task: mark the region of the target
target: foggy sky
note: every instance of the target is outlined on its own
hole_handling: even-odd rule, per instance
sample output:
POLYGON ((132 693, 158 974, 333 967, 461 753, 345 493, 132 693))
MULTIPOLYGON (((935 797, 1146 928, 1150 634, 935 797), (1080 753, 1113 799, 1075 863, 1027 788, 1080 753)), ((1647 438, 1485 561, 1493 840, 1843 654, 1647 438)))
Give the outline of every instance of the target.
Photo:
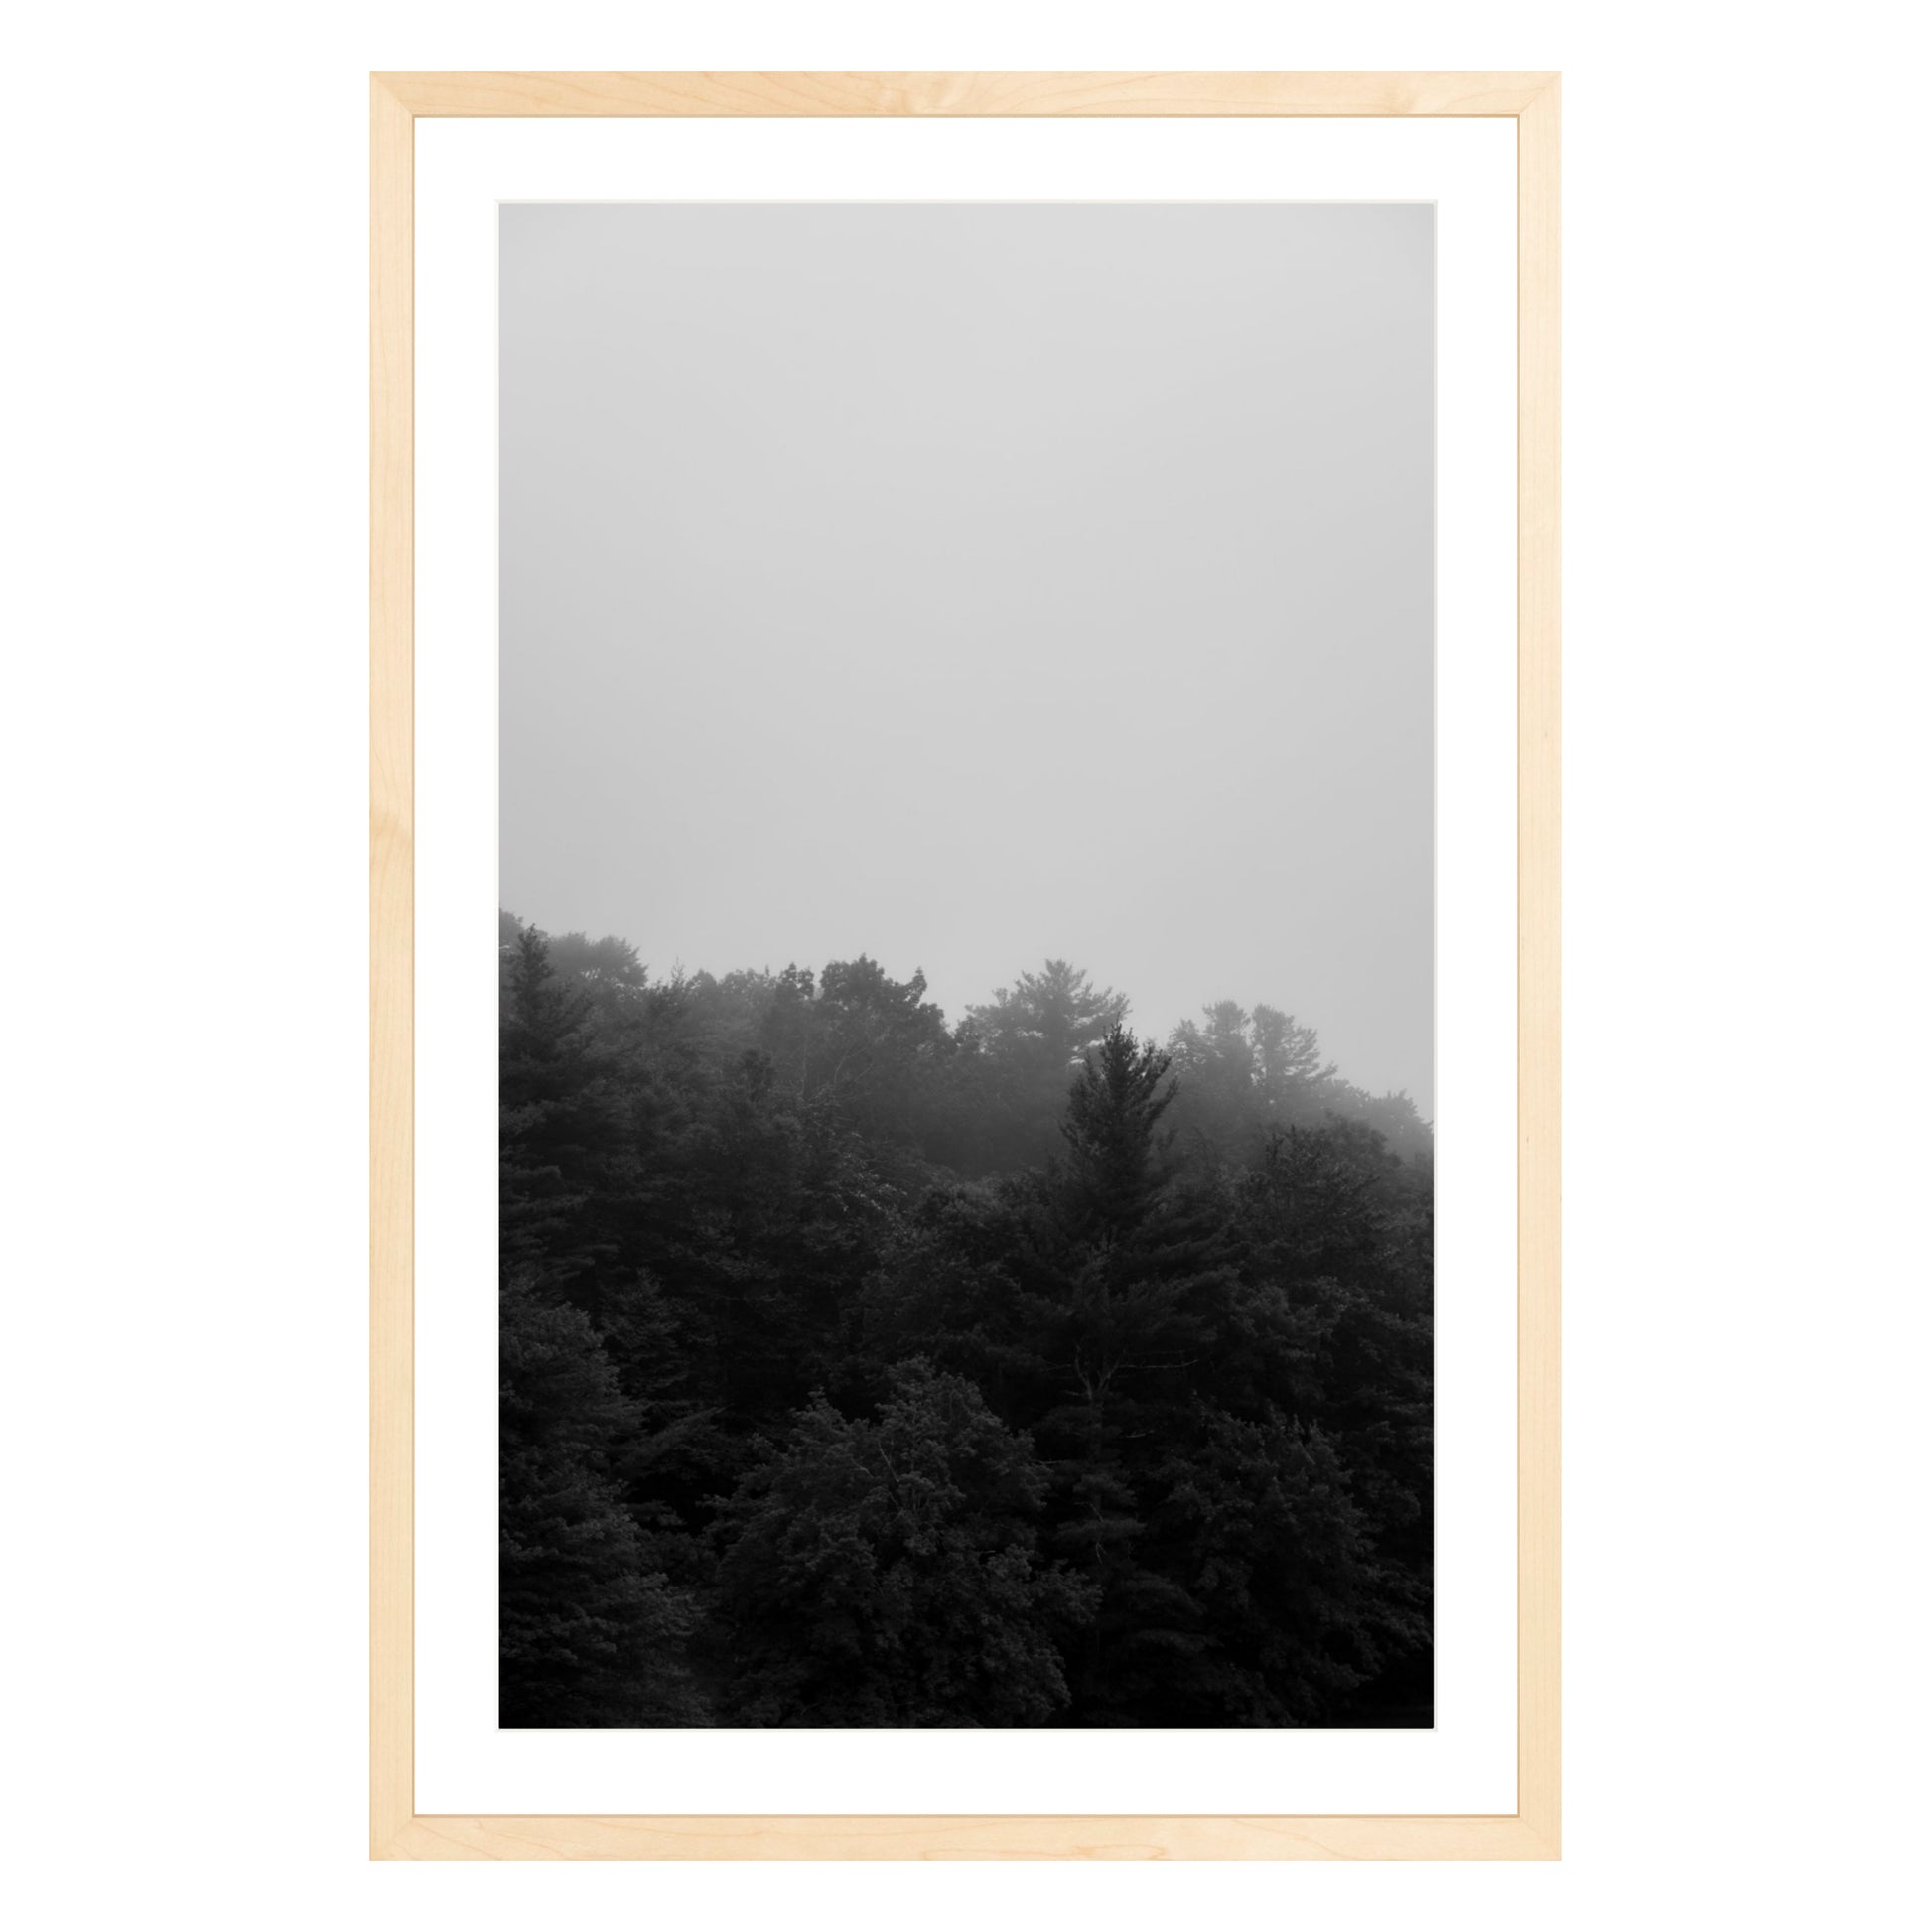
POLYGON ((1433 209, 1423 205, 507 205, 501 211, 500 903, 548 929, 622 934, 653 969, 814 966, 867 951, 897 979, 921 967, 950 1018, 1052 955, 1131 995, 1133 1024, 1160 1035, 1221 997, 1290 1010, 1359 1086, 1407 1089, 1433 1115, 1433 209))

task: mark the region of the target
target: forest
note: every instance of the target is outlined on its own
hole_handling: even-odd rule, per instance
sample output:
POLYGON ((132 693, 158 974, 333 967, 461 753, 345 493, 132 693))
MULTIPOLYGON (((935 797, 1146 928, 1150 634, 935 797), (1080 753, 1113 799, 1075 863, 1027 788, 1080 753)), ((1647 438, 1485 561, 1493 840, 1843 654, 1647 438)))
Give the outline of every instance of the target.
POLYGON ((867 955, 810 969, 653 975, 623 939, 545 933, 500 915, 500 1724, 504 1726, 1427 1726, 1432 1721, 1432 1131, 1405 1095, 1369 1096, 1323 1060, 1315 1031, 1279 1009, 1220 1001, 1161 1040, 1134 1033, 1126 997, 1051 959, 949 1023, 918 972, 898 982, 867 955))

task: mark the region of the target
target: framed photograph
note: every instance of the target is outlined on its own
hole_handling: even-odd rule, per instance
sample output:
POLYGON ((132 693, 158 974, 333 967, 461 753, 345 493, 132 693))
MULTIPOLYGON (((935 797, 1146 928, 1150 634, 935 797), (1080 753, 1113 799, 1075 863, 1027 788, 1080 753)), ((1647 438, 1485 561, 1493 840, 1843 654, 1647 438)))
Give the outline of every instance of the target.
POLYGON ((372 1856, 381 1859, 1550 1859, 1559 1856, 1558 83, 1554 74, 490 74, 372 77, 372 1856))

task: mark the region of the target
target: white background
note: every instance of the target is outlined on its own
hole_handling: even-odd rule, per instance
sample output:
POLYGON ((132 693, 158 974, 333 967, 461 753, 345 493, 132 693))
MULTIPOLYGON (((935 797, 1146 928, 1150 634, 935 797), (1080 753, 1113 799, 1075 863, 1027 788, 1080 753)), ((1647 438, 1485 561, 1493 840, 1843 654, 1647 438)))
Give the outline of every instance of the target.
POLYGON ((8 33, 6 698, 0 756, 10 837, 7 1225, 11 1848, 7 1888, 32 1924, 111 1925, 166 1913, 208 1926, 724 1922, 1058 1926, 1080 1917, 1491 1927, 1900 1922, 1916 1902, 1923 1729, 1923 1530, 1925 460, 1922 150, 1906 13, 1848 3, 1818 17, 1707 5, 1292 8, 1229 4, 930 8, 411 5, 48 9, 8 33), (1567 70, 1567 1858, 1561 1866, 1451 1867, 372 1867, 363 1863, 363 703, 366 69, 404 67, 1560 67, 1567 70))
POLYGON ((423 1812, 1499 1812, 1515 1809, 1515 130, 1505 121, 430 122, 417 130, 416 1807, 423 1812), (497 201, 574 199, 1432 199, 1438 205, 1438 994, 1436 1662, 1435 1727, 1420 1731, 499 1731, 496 1727, 496 582, 497 201))

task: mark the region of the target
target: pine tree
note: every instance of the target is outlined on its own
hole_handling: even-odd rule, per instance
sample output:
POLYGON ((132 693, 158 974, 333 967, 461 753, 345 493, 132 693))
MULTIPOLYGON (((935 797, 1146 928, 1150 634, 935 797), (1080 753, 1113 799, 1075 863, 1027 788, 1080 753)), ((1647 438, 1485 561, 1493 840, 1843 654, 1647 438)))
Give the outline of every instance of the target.
POLYGON ((505 915, 501 942, 503 1722, 508 1724, 1303 1725, 1427 1722, 1430 1694, 1432 1192, 1429 1127, 1400 1096, 1373 1102, 1322 1064, 1313 1034, 1275 1009, 1220 1002, 1162 1050, 1126 1031, 1121 998, 1054 960, 947 1033, 918 976, 897 983, 873 960, 652 980, 621 941, 550 940, 505 915))
POLYGON ((1144 1219, 1166 1174, 1156 1134, 1162 1118, 1175 1098, 1173 1086, 1165 1088, 1172 1057, 1150 1043, 1142 1044, 1117 1020, 1107 1033, 1070 1088, 1061 1129, 1069 1173, 1064 1198, 1072 1232, 1110 1239, 1131 1233, 1144 1219))
POLYGON ((579 1310, 549 1302, 525 1281, 512 1279, 502 1289, 500 1323, 500 1437, 499 1722, 504 1727, 689 1725, 707 1722, 682 1657, 695 1620, 690 1603, 653 1565, 649 1540, 625 1508, 612 1465, 638 1424, 589 1321, 579 1310))
POLYGON ((563 983, 552 968, 545 936, 534 928, 521 928, 507 953, 499 1027, 499 1209, 501 1257, 505 1267, 539 1268, 552 1284, 574 1283, 584 1306, 596 1311, 598 1266, 612 1254, 599 1226, 613 1203, 603 1174, 615 1137, 608 1089, 590 1029, 591 1005, 588 997, 563 983))
POLYGON ((991 1167, 1009 1171, 1047 1160, 1055 1150, 1068 1081, 1112 1029, 1124 1021, 1128 1000, 1109 988, 1095 988, 1088 974, 1059 959, 1048 959, 1038 973, 1021 973, 1012 988, 999 987, 992 1002, 968 1008, 962 1031, 979 1060, 974 1095, 985 1113, 983 1145, 991 1167))

